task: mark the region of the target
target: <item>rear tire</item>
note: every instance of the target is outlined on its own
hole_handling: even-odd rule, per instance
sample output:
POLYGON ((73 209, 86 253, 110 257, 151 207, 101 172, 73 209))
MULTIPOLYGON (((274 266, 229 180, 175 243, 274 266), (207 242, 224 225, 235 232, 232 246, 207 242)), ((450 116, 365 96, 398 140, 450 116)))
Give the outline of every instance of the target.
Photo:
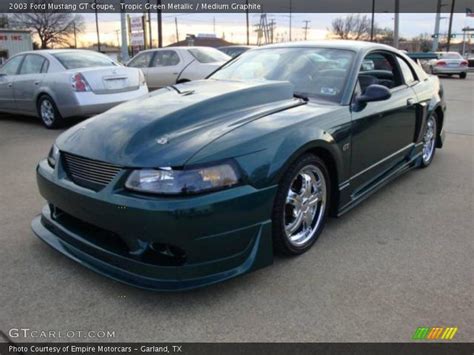
POLYGON ((38 114, 42 121, 42 122, 46 128, 51 129, 57 128, 61 127, 63 123, 63 119, 58 110, 56 105, 54 101, 50 96, 45 94, 39 97, 37 104, 37 108, 38 114))
POLYGON ((467 77, 467 73, 464 72, 459 75, 460 77, 460 79, 465 79, 467 77))
POLYGON ((324 162, 318 157, 312 154, 305 154, 299 158, 288 168, 279 185, 272 212, 272 225, 274 245, 277 252, 286 255, 299 255, 310 249, 321 233, 327 220, 330 203, 331 189, 331 182, 328 170, 324 162))
POLYGON ((431 163, 435 155, 436 149, 436 145, 438 137, 438 121, 436 113, 433 112, 431 116, 427 120, 425 127, 425 131, 423 137, 423 149, 421 159, 420 167, 424 168, 428 167, 431 163))

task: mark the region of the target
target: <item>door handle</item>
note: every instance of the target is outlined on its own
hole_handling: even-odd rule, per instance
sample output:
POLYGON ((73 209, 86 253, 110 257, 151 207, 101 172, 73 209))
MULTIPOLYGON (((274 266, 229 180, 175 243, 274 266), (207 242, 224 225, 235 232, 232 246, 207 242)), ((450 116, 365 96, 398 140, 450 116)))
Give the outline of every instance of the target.
POLYGON ((415 103, 415 99, 411 98, 410 98, 408 99, 407 100, 407 106, 413 106, 415 103))
POLYGON ((13 84, 14 83, 10 82, 6 85, 9 85, 7 86, 11 88, 13 84))
POLYGON ((35 85, 39 85, 40 82, 39 81, 35 81, 34 84, 35 85))

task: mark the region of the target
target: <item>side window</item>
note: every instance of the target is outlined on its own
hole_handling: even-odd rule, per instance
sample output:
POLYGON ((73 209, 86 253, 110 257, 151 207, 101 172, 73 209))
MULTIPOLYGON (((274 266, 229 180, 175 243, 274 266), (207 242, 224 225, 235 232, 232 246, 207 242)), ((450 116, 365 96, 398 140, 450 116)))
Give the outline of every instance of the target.
POLYGON ((402 77, 394 56, 389 53, 383 52, 375 52, 367 55, 362 62, 358 78, 360 87, 363 93, 369 85, 376 84, 385 86, 390 89, 403 85, 402 77))
POLYGON ((1 69, 0 72, 1 73, 8 75, 16 75, 19 67, 24 56, 16 56, 8 61, 1 69))
POLYGON ((41 56, 37 55, 31 55, 31 54, 26 56, 21 66, 20 73, 18 74, 37 74, 42 72, 43 65, 45 61, 45 58, 41 56))
POLYGON ((398 62, 403 76, 405 80, 405 83, 409 85, 415 82, 416 80, 411 68, 410 67, 402 58, 398 57, 397 58, 398 62))
POLYGON ((178 54, 174 51, 170 50, 165 50, 161 51, 157 51, 151 65, 152 67, 171 66, 177 65, 180 61, 178 54))
POLYGON ((137 68, 145 68, 149 66, 150 61, 153 54, 152 52, 147 52, 139 54, 138 55, 131 60, 131 62, 126 66, 137 68))

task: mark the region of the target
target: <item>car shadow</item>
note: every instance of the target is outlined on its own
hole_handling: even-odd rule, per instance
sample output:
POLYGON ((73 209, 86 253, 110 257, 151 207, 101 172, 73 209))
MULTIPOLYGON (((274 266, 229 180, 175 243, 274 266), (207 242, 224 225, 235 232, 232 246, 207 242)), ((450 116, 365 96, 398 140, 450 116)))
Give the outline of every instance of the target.
MULTIPOLYGON (((40 119, 40 118, 30 116, 4 113, 0 113, 0 122, 13 122, 16 124, 23 124, 34 125, 40 127, 44 127, 40 119)), ((84 120, 84 118, 69 118, 64 120, 64 124, 59 128, 64 129, 69 128, 78 123, 84 120)))

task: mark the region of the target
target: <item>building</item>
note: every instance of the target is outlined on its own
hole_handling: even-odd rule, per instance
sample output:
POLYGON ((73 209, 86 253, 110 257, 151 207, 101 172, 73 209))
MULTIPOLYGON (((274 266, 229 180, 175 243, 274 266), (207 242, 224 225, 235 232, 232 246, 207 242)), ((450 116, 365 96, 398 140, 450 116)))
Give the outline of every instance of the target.
POLYGON ((21 30, 0 28, 0 64, 2 64, 5 60, 18 53, 25 51, 32 50, 33 46, 31 32, 28 30, 21 30))

